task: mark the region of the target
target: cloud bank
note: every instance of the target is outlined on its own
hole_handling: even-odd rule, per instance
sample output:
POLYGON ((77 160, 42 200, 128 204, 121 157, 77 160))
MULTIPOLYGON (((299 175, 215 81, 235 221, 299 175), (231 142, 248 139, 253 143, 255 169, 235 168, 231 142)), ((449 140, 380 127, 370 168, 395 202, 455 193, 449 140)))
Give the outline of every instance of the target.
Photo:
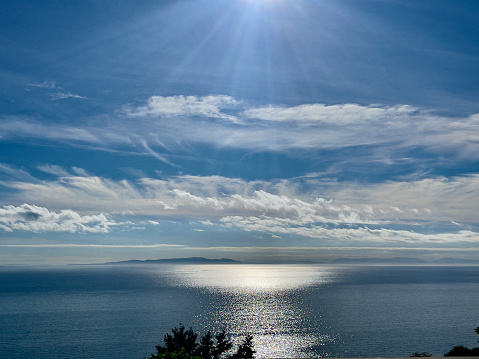
POLYGON ((319 222, 342 223, 373 223, 399 220, 477 222, 475 214, 479 209, 479 174, 460 176, 450 178, 438 177, 406 182, 392 181, 370 184, 359 184, 353 181, 328 182, 323 179, 305 178, 271 181, 254 181, 218 176, 197 176, 185 175, 173 176, 166 179, 142 178, 133 181, 123 180, 116 181, 95 176, 90 176, 80 169, 76 169, 77 175, 57 166, 45 166, 38 167, 60 177, 53 181, 39 180, 29 181, 21 180, 3 181, 3 185, 15 190, 11 200, 27 199, 29 203, 49 203, 52 207, 60 209, 67 207, 65 203, 70 203, 73 209, 79 211, 121 211, 129 210, 142 215, 173 215, 183 217, 200 218, 204 216, 253 215, 273 215, 279 217, 300 217, 319 222))
POLYGON ((40 207, 35 205, 23 204, 20 206, 5 206, 0 209, 0 229, 10 233, 14 230, 37 232, 45 232, 49 231, 56 232, 68 232, 73 233, 77 232, 100 233, 106 233, 110 231, 110 226, 116 224, 112 221, 108 220, 106 216, 102 214, 83 216, 72 210, 62 210, 58 212, 53 212, 44 207, 40 207))
MULTIPOLYGON (((3 230, 86 232, 109 233, 111 225, 120 224, 105 216, 126 216, 136 230, 158 226, 164 219, 201 223, 206 227, 238 231, 267 233, 274 238, 287 236, 318 239, 322 241, 373 242, 429 243, 477 242, 479 202, 479 174, 473 173, 451 177, 409 174, 410 178, 358 184, 354 179, 338 181, 313 172, 297 178, 270 180, 249 180, 219 176, 179 175, 161 179, 148 177, 139 170, 137 180, 117 180, 91 175, 81 168, 66 169, 58 165, 40 164, 35 168, 55 178, 48 180, 37 179, 26 171, 7 164, 0 164, 0 171, 11 178, 0 183, 9 190, 9 206, 4 207, 0 224, 3 230)), ((87 146, 91 149, 150 156, 176 167, 175 158, 188 155, 194 157, 194 145, 217 149, 238 149, 255 152, 277 151, 295 157, 312 150, 336 150, 369 145, 389 165, 409 161, 404 156, 405 151, 419 149, 435 161, 460 159, 471 162, 479 159, 479 114, 458 118, 445 117, 423 109, 405 105, 394 106, 347 104, 328 105, 319 103, 284 106, 279 105, 253 106, 229 96, 213 95, 209 96, 152 96, 143 104, 123 106, 115 113, 66 125, 24 117, 5 118, 0 124, 1 139, 57 141, 66 146, 87 146)), ((341 161, 365 161, 364 157, 356 158, 350 155, 333 162, 344 171, 341 161)), ((198 233, 204 228, 195 228, 198 233)))
POLYGON ((144 229, 144 225, 157 226, 164 220, 172 219, 203 224, 204 228, 222 228, 250 232, 259 232, 277 236, 312 238, 327 242, 332 241, 352 243, 401 243, 406 245, 458 243, 475 243, 479 241, 477 219, 475 215, 479 210, 479 175, 457 177, 449 179, 438 178, 406 182, 388 182, 361 186, 354 182, 332 183, 307 178, 307 187, 297 179, 275 181, 249 181, 218 176, 197 176, 183 175, 164 179, 142 178, 135 181, 118 181, 87 175, 78 168, 75 175, 58 166, 39 166, 44 170, 59 176, 57 180, 28 182, 16 181, 1 183, 14 189, 18 199, 46 207, 28 205, 6 206, 1 212, 0 226, 5 230, 89 232, 109 232, 110 226, 122 224, 106 217, 103 213, 107 212, 123 218, 137 230, 144 229), (139 220, 143 226, 134 226, 139 220), (56 212, 49 210, 45 207, 55 208, 56 212), (61 210, 70 206, 71 210, 61 210))

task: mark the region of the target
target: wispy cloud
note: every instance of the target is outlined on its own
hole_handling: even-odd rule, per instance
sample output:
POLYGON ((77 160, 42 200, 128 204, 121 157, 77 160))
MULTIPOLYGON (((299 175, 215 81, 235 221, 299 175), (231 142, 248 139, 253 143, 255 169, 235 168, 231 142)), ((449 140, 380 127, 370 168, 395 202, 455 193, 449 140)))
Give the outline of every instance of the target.
POLYGON ((203 97, 191 96, 170 96, 166 97, 160 96, 153 96, 149 98, 145 106, 134 107, 128 106, 123 109, 123 113, 129 117, 163 117, 170 118, 178 116, 201 116, 209 118, 218 118, 227 120, 234 123, 239 121, 236 117, 228 114, 225 111, 234 109, 241 103, 230 96, 220 95, 212 95, 203 97))
POLYGON ((140 249, 165 248, 182 248, 186 246, 179 244, 151 244, 147 245, 141 244, 129 244, 125 245, 119 244, 89 244, 67 243, 38 243, 36 244, 0 244, 0 247, 29 248, 100 248, 119 249, 123 248, 140 249))
POLYGON ((74 94, 70 92, 58 92, 56 93, 51 93, 49 94, 52 100, 66 99, 68 98, 83 99, 87 99, 87 97, 81 96, 77 94, 74 94))
POLYGON ((420 245, 441 243, 446 244, 461 242, 477 243, 479 240, 479 233, 470 231, 461 231, 454 233, 446 233, 424 234, 416 232, 412 230, 397 230, 385 228, 373 229, 367 227, 349 228, 327 228, 322 225, 317 225, 313 223, 308 223, 300 219, 288 219, 273 217, 243 217, 236 216, 222 218, 220 221, 230 228, 237 228, 241 230, 281 234, 314 238, 333 242, 334 243, 347 243, 350 245, 356 243, 388 243, 407 244, 411 245, 418 244, 420 245))
POLYGON ((245 104, 227 96, 210 96, 205 98, 187 97, 164 97, 154 96, 148 100, 148 105, 129 109, 124 116, 149 119, 153 116, 169 118, 179 115, 186 116, 182 121, 171 121, 149 122, 153 127, 160 126, 165 133, 176 133, 181 140, 204 143, 221 147, 242 148, 252 150, 266 150, 285 151, 293 149, 316 149, 337 148, 364 145, 387 146, 389 150, 409 148, 424 148, 431 151, 442 152, 455 152, 467 157, 479 158, 478 136, 476 130, 479 119, 479 115, 473 115, 463 118, 450 118, 437 115, 432 112, 406 105, 390 106, 363 106, 355 104, 340 104, 336 105, 312 104, 289 107, 271 106, 250 108, 245 104), (215 121, 199 121, 195 116, 199 115, 211 119, 223 119, 231 120, 234 116, 234 121, 219 122, 215 121), (235 126, 230 122, 240 122, 242 126, 235 126))
POLYGON ((3 173, 7 175, 9 179, 18 179, 24 181, 36 181, 36 179, 29 173, 25 170, 20 168, 14 167, 8 164, 2 163, 0 163, 0 174, 3 173))
POLYGON ((56 82, 57 81, 45 81, 41 83, 33 83, 26 85, 29 87, 34 87, 48 89, 52 89, 57 87, 56 82))
POLYGON ((72 175, 62 167, 57 165, 43 164, 45 165, 40 165, 36 167, 41 171, 57 176, 62 177, 67 177, 72 175))
POLYGON ((335 251, 352 251, 356 252, 362 250, 384 252, 388 250, 393 251, 398 251, 413 252, 426 251, 449 252, 465 252, 469 251, 474 252, 479 252, 479 248, 475 247, 448 247, 442 248, 420 247, 410 247, 406 248, 401 246, 397 247, 391 246, 386 247, 384 246, 354 246, 350 247, 344 246, 330 246, 326 247, 310 246, 286 246, 282 247, 274 246, 221 246, 217 247, 188 247, 192 249, 218 251, 240 252, 253 253, 257 251, 283 251, 287 252, 292 251, 324 251, 328 250, 335 251))
MULTIPOLYGON (((11 178, 0 183, 13 190, 9 194, 10 204, 18 210, 23 202, 40 206, 54 218, 68 207, 79 216, 78 222, 51 221, 46 224, 39 221, 23 222, 19 219, 1 223, 4 230, 33 230, 108 231, 111 222, 101 220, 96 225, 80 222, 89 218, 78 213, 112 213, 130 216, 148 216, 159 224, 162 218, 177 218, 184 221, 196 221, 234 230, 263 232, 275 236, 297 236, 327 240, 341 237, 346 241, 370 242, 381 241, 412 243, 474 242, 478 240, 475 230, 479 224, 475 214, 479 212, 479 174, 459 175, 450 178, 424 174, 374 183, 360 183, 344 180, 340 182, 313 174, 291 179, 249 181, 238 178, 182 175, 161 179, 147 178, 139 172, 136 181, 116 180, 91 175, 80 168, 65 169, 57 165, 45 164, 36 168, 57 178, 51 181, 35 179, 23 169, 0 164, 0 170, 11 178)), ((60 125, 22 117, 6 118, 0 122, 0 134, 3 139, 41 139, 60 142, 66 146, 83 145, 110 151, 123 151, 152 156, 172 166, 179 167, 172 158, 185 151, 184 144, 193 147, 197 144, 218 148, 239 149, 246 151, 276 151, 299 156, 308 150, 341 149, 366 145, 385 157, 376 159, 388 165, 406 163, 411 159, 402 157, 405 151, 418 149, 435 159, 444 154, 443 158, 479 160, 479 114, 452 118, 441 116, 429 111, 405 105, 392 106, 347 104, 307 104, 289 107, 276 105, 252 107, 230 96, 153 96, 140 106, 126 106, 94 123, 85 120, 83 125, 60 125)), ((349 155, 333 161, 339 171, 353 161, 366 160, 349 155)), ((137 230, 156 223, 146 222, 133 228, 137 230)))
POLYGON ((87 99, 87 97, 72 93, 68 91, 64 91, 64 88, 58 85, 56 81, 45 81, 41 83, 31 83, 27 85, 27 90, 30 91, 29 87, 30 88, 45 89, 53 90, 52 89, 60 90, 56 92, 52 92, 48 93, 52 100, 57 100, 70 98, 83 99, 87 99))
POLYGON ((314 104, 309 104, 290 107, 271 106, 247 109, 242 113, 246 118, 259 119, 264 121, 287 122, 293 122, 313 125, 319 123, 337 125, 349 125, 366 124, 376 122, 390 121, 396 119, 401 120, 401 118, 414 116, 420 114, 418 109, 410 106, 404 105, 388 107, 386 106, 363 106, 356 104, 340 104, 336 105, 314 104))
MULTIPOLYGON (((3 120, 0 129, 2 137, 33 138, 63 141, 68 138, 73 146, 76 141, 92 143, 99 149, 115 149, 128 147, 132 150, 151 155, 166 163, 173 163, 168 157, 156 149, 160 147, 169 153, 181 151, 183 144, 204 144, 218 148, 242 149, 248 151, 279 151, 338 149, 359 146, 376 147, 389 156, 376 159, 385 163, 394 163, 402 159, 405 150, 421 149, 432 155, 442 154, 475 160, 479 158, 478 114, 462 117, 451 118, 406 105, 391 106, 347 104, 328 105, 322 104, 307 104, 289 107, 273 105, 260 107, 252 107, 229 96, 212 95, 203 97, 189 96, 152 96, 141 106, 125 106, 116 113, 107 115, 100 121, 95 121, 95 127, 89 127, 87 120, 83 126, 60 126, 46 122, 40 123, 31 119, 17 117, 3 120)), ((68 94, 63 98, 79 96, 68 94)))
MULTIPOLYGON (((58 141, 63 142, 68 139, 67 144, 74 144, 80 142, 95 144, 102 143, 100 138, 92 129, 73 126, 53 124, 30 119, 23 117, 9 117, 1 119, 0 124, 0 138, 9 139, 14 138, 18 140, 22 138, 27 139, 35 138, 36 139, 58 141)), ((105 135, 101 135, 101 137, 106 137, 105 135)))

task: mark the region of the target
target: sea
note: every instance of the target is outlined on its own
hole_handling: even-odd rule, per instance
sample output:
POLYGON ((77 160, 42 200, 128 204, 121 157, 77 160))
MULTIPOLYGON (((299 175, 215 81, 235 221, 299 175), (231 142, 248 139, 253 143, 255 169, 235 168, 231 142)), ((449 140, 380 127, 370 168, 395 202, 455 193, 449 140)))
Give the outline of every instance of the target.
POLYGON ((121 358, 142 359, 156 352, 155 346, 163 343, 163 336, 181 324, 199 333, 226 331, 235 344, 240 343, 246 334, 252 334, 256 358, 379 357, 407 357, 416 352, 427 352, 439 357, 457 345, 478 346, 475 328, 479 326, 479 267, 380 266, 218 264, 210 265, 168 264, 45 267, 0 267, 0 358, 38 358, 42 359, 69 358, 121 358))

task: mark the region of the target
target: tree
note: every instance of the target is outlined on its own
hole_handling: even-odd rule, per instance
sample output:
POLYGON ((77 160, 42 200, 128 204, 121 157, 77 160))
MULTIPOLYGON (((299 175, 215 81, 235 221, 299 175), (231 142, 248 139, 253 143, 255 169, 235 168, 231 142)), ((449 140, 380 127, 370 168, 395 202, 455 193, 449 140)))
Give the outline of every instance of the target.
POLYGON ((253 345, 252 340, 253 342, 253 336, 250 334, 245 337, 245 338, 242 344, 238 347, 237 352, 231 357, 234 358, 253 358, 254 356, 255 350, 253 349, 253 345))
POLYGON ((192 355, 186 352, 187 351, 183 348, 178 351, 172 352, 168 351, 160 354, 151 354, 153 355, 149 358, 145 358, 148 359, 202 359, 201 357, 192 355))
POLYGON ((219 359, 222 354, 227 352, 231 349, 233 345, 232 345, 231 341, 226 334, 225 330, 224 329, 214 337, 216 337, 216 344, 213 350, 212 354, 213 354, 211 358, 214 359, 219 359))
MULTIPOLYGON (((212 333, 209 331, 197 341, 198 336, 190 327, 187 331, 181 323, 180 326, 172 329, 172 334, 166 334, 164 337, 164 345, 156 345, 157 354, 152 354, 151 357, 145 359, 219 359, 226 358, 228 353, 233 347, 231 340, 224 329, 213 337, 212 333)), ((228 358, 253 358, 254 351, 252 342, 253 336, 248 334, 243 342, 238 348, 236 353, 228 358)))
POLYGON ((196 350, 197 346, 196 339, 197 341, 197 334, 193 332, 192 328, 186 330, 183 324, 178 327, 172 329, 173 335, 167 334, 164 337, 165 346, 156 346, 159 355, 168 352, 177 352, 181 350, 181 349, 185 349, 185 352, 189 354, 194 354, 196 350))
POLYGON ((213 339, 213 337, 210 331, 209 331, 201 338, 196 354, 202 358, 212 358, 215 347, 213 339))
MULTIPOLYGON (((448 352, 448 353, 444 354, 445 357, 458 356, 479 356, 479 347, 474 348, 470 349, 466 347, 462 346, 455 346, 455 347, 448 352)), ((475 333, 479 334, 479 327, 478 327, 474 329, 475 333)))
POLYGON ((473 354, 473 348, 472 350, 466 347, 462 346, 455 346, 455 347, 448 352, 449 353, 444 354, 445 357, 449 357, 468 356, 475 356, 474 352, 473 354))

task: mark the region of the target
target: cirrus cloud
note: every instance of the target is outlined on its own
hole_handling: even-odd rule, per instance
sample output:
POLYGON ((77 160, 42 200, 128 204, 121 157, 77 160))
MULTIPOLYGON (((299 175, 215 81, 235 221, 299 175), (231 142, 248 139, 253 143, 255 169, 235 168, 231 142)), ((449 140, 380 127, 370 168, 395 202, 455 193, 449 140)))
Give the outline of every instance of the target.
POLYGON ((46 140, 69 141, 68 145, 90 144, 99 150, 113 151, 127 148, 134 152, 151 155, 166 163, 169 159, 155 149, 160 149, 170 153, 181 152, 184 144, 204 144, 218 148, 242 149, 248 151, 267 151, 290 152, 294 150, 313 150, 349 148, 355 146, 372 146, 392 157, 381 160, 393 162, 400 159, 404 150, 423 149, 432 155, 442 153, 475 160, 479 159, 479 114, 462 117, 452 117, 442 116, 428 110, 406 105, 386 106, 382 105, 330 104, 314 103, 288 107, 274 104, 254 107, 232 97, 224 95, 200 96, 150 96, 145 104, 124 106, 115 113, 105 114, 99 118, 83 120, 81 125, 62 125, 25 117, 15 117, 3 118, 0 125, 0 138, 36 138, 46 140))
POLYGON ((283 235, 307 237, 329 241, 332 243, 348 243, 350 246, 358 243, 379 243, 415 245, 462 243, 479 243, 479 233, 465 230, 454 232, 427 234, 419 233, 412 230, 398 230, 385 228, 373 229, 363 226, 355 228, 330 228, 300 219, 265 217, 250 217, 230 216, 221 219, 221 223, 230 228, 234 228, 247 231, 257 232, 274 233, 283 235))
POLYGON ((268 121, 314 123, 333 124, 337 125, 360 124, 364 124, 376 122, 400 120, 405 117, 410 117, 420 115, 419 109, 407 105, 387 106, 363 106, 356 104, 340 104, 336 105, 314 104, 306 104, 292 107, 271 106, 248 109, 244 111, 244 115, 249 118, 268 121))

